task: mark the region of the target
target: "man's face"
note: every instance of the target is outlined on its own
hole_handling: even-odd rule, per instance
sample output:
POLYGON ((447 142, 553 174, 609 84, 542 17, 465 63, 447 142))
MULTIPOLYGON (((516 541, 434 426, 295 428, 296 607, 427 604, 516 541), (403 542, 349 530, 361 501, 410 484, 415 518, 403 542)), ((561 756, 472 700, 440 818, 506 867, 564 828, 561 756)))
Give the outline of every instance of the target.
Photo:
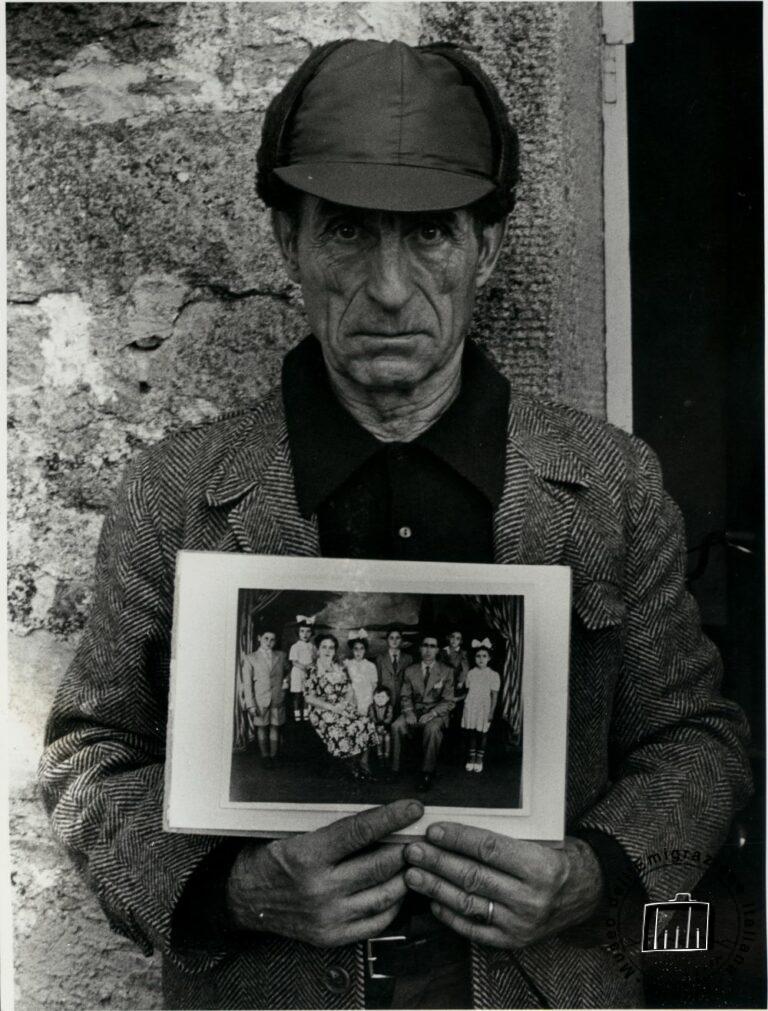
POLYGON ((401 635, 398 631, 393 631, 388 634, 387 639, 389 649, 393 651, 399 650, 402 639, 401 635))
POLYGON ((473 310, 476 289, 490 276, 503 234, 503 224, 477 229, 467 209, 424 213, 398 213, 352 208, 304 195, 298 228, 291 227, 285 215, 276 215, 276 233, 291 277, 300 282, 311 329, 319 340, 329 369, 371 390, 411 389, 459 356, 473 310))
POLYGON ((435 660, 438 650, 438 643, 436 638, 428 637, 422 640, 420 649, 421 649, 422 661, 429 663, 435 660))

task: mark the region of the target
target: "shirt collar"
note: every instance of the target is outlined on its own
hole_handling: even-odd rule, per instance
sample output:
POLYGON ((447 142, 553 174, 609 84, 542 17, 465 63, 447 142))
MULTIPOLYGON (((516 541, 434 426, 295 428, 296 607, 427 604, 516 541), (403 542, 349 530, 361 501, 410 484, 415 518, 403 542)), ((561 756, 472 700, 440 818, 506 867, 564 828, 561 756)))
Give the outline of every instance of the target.
MULTIPOLYGON (((361 466, 385 445, 358 424, 336 399, 327 376, 319 342, 310 335, 285 356, 282 375, 282 392, 298 502, 302 514, 307 518, 361 466)), ((476 345, 467 340, 462 365, 462 384, 460 392, 448 409, 414 444, 427 449, 450 466, 486 496, 493 508, 497 507, 503 491, 510 389, 508 383, 476 345)))

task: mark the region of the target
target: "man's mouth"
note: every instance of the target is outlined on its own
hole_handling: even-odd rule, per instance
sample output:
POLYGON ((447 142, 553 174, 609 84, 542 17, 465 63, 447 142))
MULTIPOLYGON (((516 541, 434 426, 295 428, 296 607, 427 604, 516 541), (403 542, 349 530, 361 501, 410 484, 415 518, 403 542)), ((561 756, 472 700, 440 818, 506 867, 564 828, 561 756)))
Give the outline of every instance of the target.
POLYGON ((408 341, 421 334, 420 330, 406 330, 392 331, 372 330, 361 330, 354 332, 353 336, 358 338, 387 341, 408 341))

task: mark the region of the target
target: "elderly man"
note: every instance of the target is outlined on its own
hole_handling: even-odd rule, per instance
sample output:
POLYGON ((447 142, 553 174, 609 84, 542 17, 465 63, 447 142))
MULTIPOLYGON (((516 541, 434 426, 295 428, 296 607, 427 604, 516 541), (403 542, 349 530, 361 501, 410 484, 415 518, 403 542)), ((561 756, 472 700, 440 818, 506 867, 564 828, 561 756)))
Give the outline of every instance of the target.
POLYGON ((145 947, 163 950, 165 1005, 176 1008, 625 1006, 641 1000, 636 976, 628 979, 600 942, 601 900, 614 875, 637 876, 651 899, 668 899, 693 884, 688 866, 649 867, 644 855, 680 847, 714 853, 749 789, 742 715, 717 694, 718 662, 683 586, 684 550, 678 513, 662 491, 657 463, 641 442, 570 409, 511 396, 509 385, 467 337, 476 290, 488 280, 499 252, 516 179, 516 140, 498 96, 483 72, 458 49, 343 40, 315 51, 274 100, 267 114, 259 157, 258 190, 273 212, 275 236, 290 276, 301 284, 311 335, 285 357, 281 386, 256 408, 188 431, 153 448, 133 468, 103 529, 92 618, 51 714, 41 777, 54 826, 88 876, 113 925, 145 947), (381 841, 421 816, 416 800, 375 808, 320 831, 270 842, 164 834, 162 828, 164 737, 175 554, 179 548, 381 558, 570 565, 574 585, 566 838, 561 849, 443 822, 406 848, 381 841))

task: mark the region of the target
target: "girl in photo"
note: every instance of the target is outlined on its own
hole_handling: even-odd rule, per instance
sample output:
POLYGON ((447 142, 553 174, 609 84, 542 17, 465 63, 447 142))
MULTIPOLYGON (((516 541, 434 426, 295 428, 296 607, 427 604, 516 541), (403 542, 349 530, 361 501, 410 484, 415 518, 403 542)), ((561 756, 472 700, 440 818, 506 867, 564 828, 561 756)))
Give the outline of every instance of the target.
POLYGON ((500 675, 489 666, 491 655, 491 641, 486 638, 481 641, 473 640, 472 645, 474 651, 474 665, 466 675, 467 696, 465 700, 461 724, 467 740, 467 761, 465 767, 468 772, 483 772, 483 766, 487 734, 490 728, 500 689, 500 675))
POLYGON ((348 646, 351 652, 351 657, 344 662, 351 681, 358 713, 362 715, 368 714, 378 679, 376 665, 366 658, 368 642, 368 633, 362 628, 356 632, 351 633, 348 639, 348 646))
POLYGON ((304 684, 306 675, 316 658, 316 649, 311 640, 311 636, 315 618, 297 615, 296 619, 298 626, 298 641, 292 645, 289 654, 289 659, 291 663, 290 680, 290 691, 294 718, 296 722, 309 719, 309 711, 304 702, 304 684))
POLYGON ((353 778, 365 781, 370 780, 368 753, 376 744, 376 732, 373 723, 366 714, 361 715, 358 710, 350 675, 338 659, 338 640, 331 634, 322 634, 316 637, 317 657, 305 680, 305 703, 309 709, 309 719, 313 728, 323 742, 329 754, 336 758, 344 759, 353 778))

